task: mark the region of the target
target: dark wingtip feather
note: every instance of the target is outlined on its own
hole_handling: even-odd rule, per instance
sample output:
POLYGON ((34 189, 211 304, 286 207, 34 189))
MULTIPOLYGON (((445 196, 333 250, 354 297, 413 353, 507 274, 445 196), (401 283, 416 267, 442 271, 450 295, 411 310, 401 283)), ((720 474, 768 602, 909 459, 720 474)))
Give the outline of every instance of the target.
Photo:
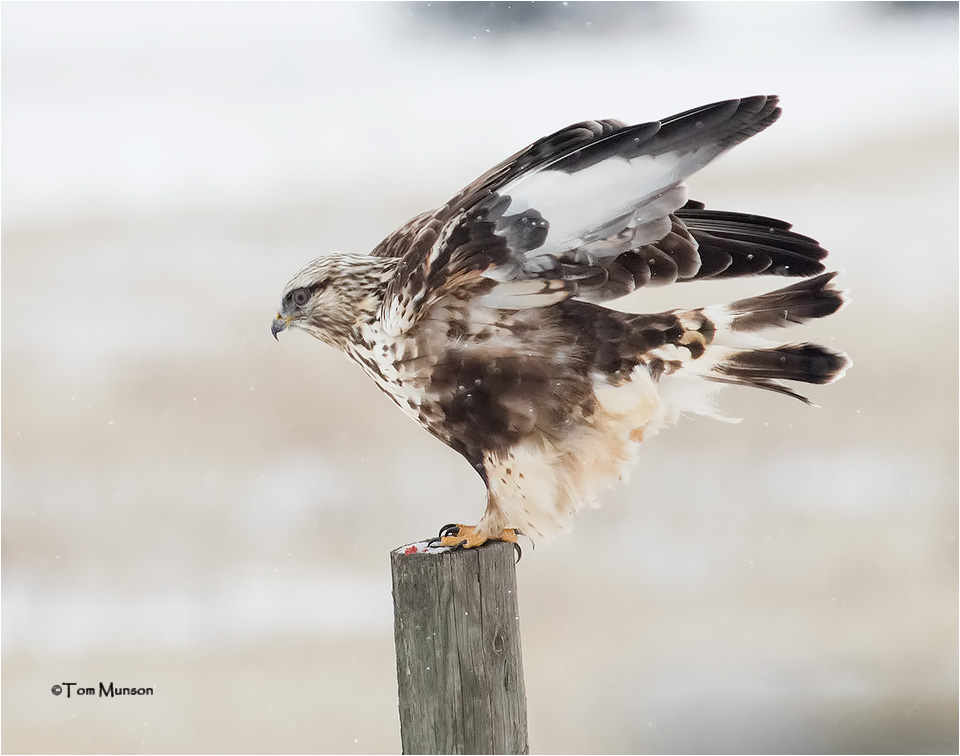
POLYGON ((736 212, 708 210, 699 202, 689 201, 675 214, 697 242, 701 259, 709 264, 695 278, 727 278, 761 274, 800 277, 814 276, 825 271, 822 261, 829 253, 814 239, 793 231, 790 223, 764 216, 736 212))
POLYGON ((846 302, 843 292, 832 287, 831 283, 838 273, 834 270, 761 295, 734 301, 725 307, 734 316, 730 326, 733 330, 751 332, 770 327, 780 327, 828 316, 842 308, 846 302))
POLYGON ((826 384, 838 380, 852 364, 846 355, 823 346, 810 343, 785 344, 776 348, 751 350, 733 353, 716 365, 714 371, 745 383, 754 385, 771 381, 789 380, 813 384, 826 384))
POLYGON ((754 96, 741 99, 734 99, 712 103, 656 121, 638 124, 614 130, 576 150, 559 156, 549 164, 551 169, 575 172, 585 169, 613 156, 630 159, 639 155, 657 155, 669 151, 685 152, 706 149, 714 157, 766 129, 778 119, 781 113, 776 96, 754 96))
POLYGON ((666 129, 678 123, 694 120, 709 127, 723 124, 726 131, 722 141, 725 150, 770 127, 779 117, 783 111, 778 107, 779 97, 775 95, 757 95, 744 98, 721 101, 702 106, 662 119, 661 124, 666 129))

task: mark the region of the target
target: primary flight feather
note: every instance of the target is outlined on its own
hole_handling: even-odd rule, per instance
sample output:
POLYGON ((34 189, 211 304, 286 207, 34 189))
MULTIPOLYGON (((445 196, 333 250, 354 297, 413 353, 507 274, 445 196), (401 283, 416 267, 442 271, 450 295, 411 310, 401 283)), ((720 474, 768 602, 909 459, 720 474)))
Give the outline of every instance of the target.
POLYGON ((487 484, 486 508, 477 525, 446 527, 441 544, 471 548, 491 539, 515 540, 517 530, 533 537, 555 534, 605 487, 627 475, 637 445, 686 412, 713 415, 712 397, 720 383, 738 384, 771 390, 807 401, 783 380, 825 384, 841 377, 850 362, 845 355, 816 344, 796 343, 756 347, 748 335, 829 315, 844 304, 822 262, 827 253, 813 239, 793 232, 789 223, 756 215, 711 210, 687 197, 686 179, 722 153, 771 125, 781 114, 776 96, 758 96, 712 104, 655 122, 629 126, 613 120, 581 122, 543 138, 494 167, 438 209, 421 214, 386 238, 368 255, 333 253, 307 264, 285 287, 271 333, 297 327, 347 354, 407 414, 466 458, 487 484), (627 314, 602 306, 639 288, 685 281, 751 275, 789 276, 803 279, 791 286, 724 305, 651 314, 627 314))

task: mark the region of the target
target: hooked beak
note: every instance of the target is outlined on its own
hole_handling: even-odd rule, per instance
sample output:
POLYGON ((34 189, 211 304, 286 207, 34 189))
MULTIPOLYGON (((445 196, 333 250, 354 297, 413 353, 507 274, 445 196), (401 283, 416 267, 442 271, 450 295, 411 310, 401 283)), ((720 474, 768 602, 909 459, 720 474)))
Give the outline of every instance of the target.
POLYGON ((271 333, 277 341, 278 339, 278 334, 287 328, 292 318, 290 317, 282 317, 278 312, 273 321, 271 327, 271 333))

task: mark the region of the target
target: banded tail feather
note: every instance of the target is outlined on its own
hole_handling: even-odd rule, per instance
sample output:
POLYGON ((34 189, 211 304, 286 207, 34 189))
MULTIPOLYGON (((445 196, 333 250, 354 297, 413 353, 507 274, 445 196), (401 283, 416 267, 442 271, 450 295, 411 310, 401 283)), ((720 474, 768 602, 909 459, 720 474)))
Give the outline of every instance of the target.
POLYGON ((844 292, 833 288, 831 284, 838 273, 834 270, 764 294, 731 302, 723 308, 729 313, 731 329, 735 331, 753 332, 773 327, 783 327, 793 324, 798 324, 833 314, 845 305, 844 292))
POLYGON ((783 385, 780 381, 787 380, 811 384, 828 384, 842 377, 851 363, 848 357, 844 354, 820 345, 811 343, 783 344, 770 349, 756 349, 734 352, 726 356, 712 368, 717 375, 711 379, 720 382, 727 382, 769 390, 796 398, 810 405, 810 400, 789 386, 783 385))
POLYGON ((636 316, 638 324, 656 322, 650 319, 675 314, 677 327, 672 332, 673 339, 663 348, 650 350, 652 357, 661 361, 651 363, 653 372, 668 376, 685 371, 713 382, 748 386, 772 391, 793 397, 810 404, 807 398, 780 381, 792 381, 811 384, 827 384, 839 379, 852 364, 846 354, 812 343, 760 344, 759 334, 770 329, 786 327, 833 314, 845 305, 844 293, 831 286, 837 272, 828 272, 786 287, 726 304, 655 316, 636 316))

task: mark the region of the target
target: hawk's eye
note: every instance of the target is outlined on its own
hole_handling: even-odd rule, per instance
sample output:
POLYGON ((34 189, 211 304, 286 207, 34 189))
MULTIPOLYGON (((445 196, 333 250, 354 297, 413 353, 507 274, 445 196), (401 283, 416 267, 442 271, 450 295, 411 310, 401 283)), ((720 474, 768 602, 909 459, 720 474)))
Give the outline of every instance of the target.
POLYGON ((309 300, 311 296, 311 290, 307 288, 301 288, 294 290, 291 294, 291 299, 296 306, 301 307, 305 305, 309 300))

